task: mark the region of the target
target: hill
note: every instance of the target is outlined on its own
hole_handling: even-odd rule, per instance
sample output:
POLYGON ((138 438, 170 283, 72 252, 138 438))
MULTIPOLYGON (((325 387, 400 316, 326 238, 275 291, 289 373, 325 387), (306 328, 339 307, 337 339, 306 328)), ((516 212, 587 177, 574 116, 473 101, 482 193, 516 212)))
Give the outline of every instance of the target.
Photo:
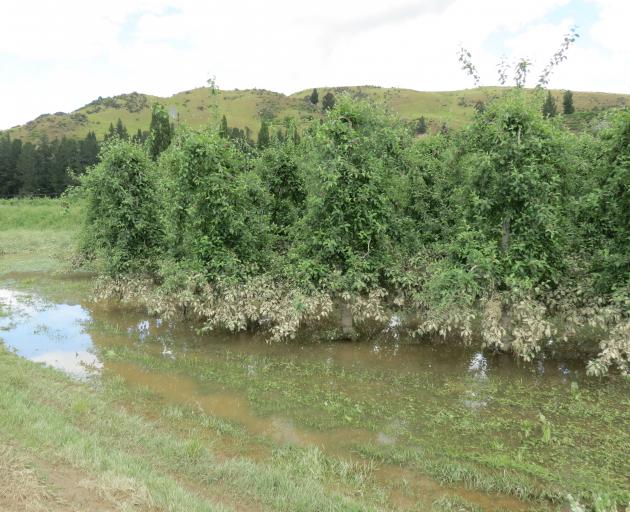
MULTIPOLYGON (((71 113, 44 114, 24 125, 8 129, 12 137, 36 142, 45 134, 50 140, 64 136, 82 138, 91 130, 101 139, 111 125, 120 118, 133 135, 138 129, 148 130, 152 104, 159 101, 167 106, 175 121, 195 127, 218 121, 222 115, 226 115, 229 126, 244 129, 250 128, 253 137, 257 132, 262 118, 266 118, 277 124, 282 124, 286 118, 292 118, 303 124, 321 115, 321 107, 312 105, 308 100, 311 90, 302 91, 288 95, 260 89, 221 91, 213 96, 208 88, 199 88, 179 93, 167 98, 134 93, 107 98, 99 98, 71 113)), ((338 94, 345 92, 358 96, 367 97, 383 102, 403 119, 412 121, 422 115, 426 118, 430 129, 436 130, 444 123, 453 128, 461 127, 473 116, 476 102, 486 102, 500 94, 502 89, 498 87, 488 87, 446 92, 425 92, 405 89, 370 86, 352 86, 354 87, 319 88, 320 106, 322 97, 329 91, 338 94)), ((618 94, 591 92, 574 92, 574 104, 577 111, 567 123, 572 127, 578 129, 597 112, 612 107, 630 105, 630 94, 618 94)), ((561 111, 562 91, 552 91, 561 111)))

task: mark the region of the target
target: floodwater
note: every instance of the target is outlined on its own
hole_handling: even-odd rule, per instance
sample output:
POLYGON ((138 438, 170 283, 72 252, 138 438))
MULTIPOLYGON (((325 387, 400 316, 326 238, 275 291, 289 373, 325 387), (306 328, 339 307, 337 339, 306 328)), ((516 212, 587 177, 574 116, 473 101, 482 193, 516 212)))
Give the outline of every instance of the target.
MULTIPOLYGON (((506 454, 520 442, 521 433, 500 424, 503 415, 505 424, 518 416, 527 429, 536 422, 538 412, 524 396, 521 406, 504 393, 506 378, 533 393, 552 388, 568 392, 584 382, 583 363, 541 359, 529 365, 520 364, 506 356, 491 356, 470 348, 367 340, 350 343, 309 343, 267 344, 262 337, 251 334, 197 334, 191 325, 169 323, 132 310, 93 304, 80 292, 69 292, 63 300, 52 301, 36 294, 0 288, 0 318, 0 339, 20 356, 61 370, 78 379, 93 381, 114 376, 132 388, 146 390, 158 398, 156 409, 177 406, 186 407, 240 426, 256 440, 266 440, 277 445, 317 446, 327 453, 356 461, 366 461, 362 447, 371 447, 377 452, 419 445, 426 449, 455 449, 472 454, 475 446, 492 441, 506 454)), ((409 507, 420 493, 428 504, 445 495, 455 494, 488 510, 498 509, 521 510, 530 506, 513 497, 442 485, 414 466, 381 459, 374 473, 378 482, 390 490, 392 504, 409 507)))

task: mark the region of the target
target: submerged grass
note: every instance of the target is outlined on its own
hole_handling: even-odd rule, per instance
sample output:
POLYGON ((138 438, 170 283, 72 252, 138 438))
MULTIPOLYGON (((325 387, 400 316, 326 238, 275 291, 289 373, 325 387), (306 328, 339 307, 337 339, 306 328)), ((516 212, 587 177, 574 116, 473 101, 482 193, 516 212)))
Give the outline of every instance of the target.
POLYGON ((21 359, 0 347, 0 433, 3 437, 46 456, 92 472, 99 478, 131 479, 144 487, 156 510, 189 511, 231 510, 233 505, 258 509, 318 511, 372 510, 372 506, 358 498, 327 487, 327 479, 340 473, 313 449, 303 450, 295 448, 293 453, 279 452, 267 463, 241 458, 222 458, 208 445, 192 437, 180 437, 159 428, 155 423, 124 411, 104 394, 94 392, 56 372, 21 359))
POLYGON ((459 484, 471 489, 512 495, 520 499, 559 503, 570 493, 588 501, 595 495, 608 494, 620 505, 630 501, 627 476, 630 470, 626 447, 630 445, 630 404, 629 383, 621 378, 611 378, 604 382, 558 382, 551 386, 544 381, 493 376, 482 380, 471 377, 438 375, 429 371, 404 373, 362 368, 347 368, 304 360, 286 360, 265 356, 226 352, 209 357, 191 353, 179 358, 160 357, 152 354, 145 341, 141 346, 119 346, 106 357, 136 364, 141 370, 196 379, 200 389, 241 391, 259 416, 281 415, 291 417, 301 426, 325 431, 352 427, 389 435, 395 442, 382 444, 358 443, 347 445, 368 460, 404 466, 429 475, 445 484, 459 484))

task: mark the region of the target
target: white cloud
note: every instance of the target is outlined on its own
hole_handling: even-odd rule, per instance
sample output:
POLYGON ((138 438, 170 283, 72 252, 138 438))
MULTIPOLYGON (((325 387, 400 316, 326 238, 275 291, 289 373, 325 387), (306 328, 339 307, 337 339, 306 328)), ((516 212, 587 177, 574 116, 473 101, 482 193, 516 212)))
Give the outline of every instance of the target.
MULTIPOLYGON (((570 13, 560 22, 551 21, 550 14, 559 7, 571 11, 570 0, 532 0, 528 2, 497 0, 389 0, 360 0, 307 2, 236 0, 220 3, 197 0, 112 0, 106 4, 72 0, 45 1, 25 0, 4 5, 0 25, 0 129, 28 121, 43 112, 70 111, 101 95, 107 96, 135 90, 152 94, 167 95, 204 84, 209 75, 216 75, 221 88, 261 87, 288 93, 313 86, 367 84, 434 90, 472 87, 471 81, 461 72, 455 55, 460 42, 472 51, 484 83, 495 83, 499 49, 486 47, 494 38, 501 37, 503 46, 515 57, 529 56, 541 67, 548 60, 572 21, 570 13)), ((587 33, 570 52, 568 61, 554 74, 551 87, 630 92, 630 49, 624 26, 630 17, 628 2, 609 0, 592 0, 600 13, 587 33)))

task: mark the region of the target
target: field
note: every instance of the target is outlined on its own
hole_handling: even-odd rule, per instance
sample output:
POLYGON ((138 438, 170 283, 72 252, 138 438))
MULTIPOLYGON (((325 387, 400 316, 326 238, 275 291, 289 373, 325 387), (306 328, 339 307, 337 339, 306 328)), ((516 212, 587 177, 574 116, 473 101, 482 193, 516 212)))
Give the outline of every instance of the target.
MULTIPOLYGON (((428 347, 374 345, 384 354, 377 358, 371 343, 317 345, 297 343, 269 346, 252 337, 195 336, 186 326, 162 327, 143 312, 95 304, 89 298, 92 280, 74 269, 72 258, 82 215, 81 204, 59 200, 0 201, 0 288, 20 290, 27 305, 45 296, 44 318, 51 318, 57 305, 81 305, 92 317, 81 329, 93 339, 93 352, 103 364, 99 378, 81 381, 20 357, 0 344, 0 510, 69 511, 83 510, 200 511, 256 510, 305 511, 421 510, 471 512, 516 510, 533 511, 564 510, 569 492, 602 512, 627 501, 628 389, 629 381, 614 376, 604 380, 585 379, 577 364, 549 362, 544 373, 503 360, 488 359, 492 372, 470 373, 469 352, 428 347)), ((12 313, 0 299, 0 319, 12 313)), ((55 333, 55 344, 64 345, 64 332, 55 333)))
MULTIPOLYGON (((167 98, 162 98, 135 93, 111 98, 100 99, 71 113, 45 114, 22 126, 12 128, 9 132, 13 138, 36 141, 45 134, 50 140, 64 136, 83 138, 89 131, 94 131, 101 140, 112 122, 114 126, 120 117, 132 135, 139 129, 148 130, 151 114, 151 105, 155 102, 162 102, 169 109, 176 124, 184 123, 192 127, 199 127, 209 123, 217 124, 222 115, 226 116, 230 127, 247 128, 251 129, 251 137, 255 139, 262 117, 272 120, 275 125, 283 125, 285 118, 293 118, 302 126, 312 119, 321 116, 321 108, 312 106, 307 99, 311 91, 302 91, 288 96, 283 94, 265 90, 244 90, 222 91, 213 97, 208 88, 198 88, 179 93, 167 98)), ((318 88, 320 101, 328 91, 339 94, 345 91, 357 96, 365 96, 384 103, 403 119, 409 121, 417 120, 421 115, 426 118, 430 130, 436 131, 445 123, 452 128, 461 127, 472 118, 476 102, 487 102, 501 93, 501 88, 490 87, 444 92, 426 92, 404 89, 367 86, 355 86, 336 88, 318 88)), ((630 104, 630 95, 589 92, 574 92, 574 102, 577 115, 572 116, 568 123, 579 128, 583 118, 603 109, 630 104)), ((552 91, 559 109, 562 104, 562 91, 552 91)))

